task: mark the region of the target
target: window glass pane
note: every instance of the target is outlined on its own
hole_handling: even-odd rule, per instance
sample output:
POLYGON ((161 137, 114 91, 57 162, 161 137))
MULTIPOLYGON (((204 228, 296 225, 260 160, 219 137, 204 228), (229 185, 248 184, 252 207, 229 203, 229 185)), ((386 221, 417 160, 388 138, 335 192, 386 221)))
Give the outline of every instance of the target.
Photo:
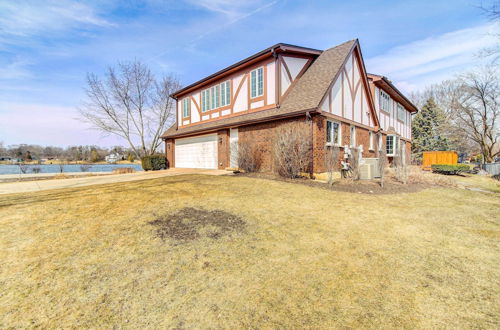
POLYGON ((388 135, 386 141, 386 151, 388 155, 393 155, 394 153, 394 136, 388 135))
POLYGON ((221 105, 219 103, 220 101, 220 87, 218 84, 215 88, 215 108, 217 108, 221 105))
POLYGON ((251 97, 255 97, 256 95, 256 72, 255 70, 251 72, 251 97))
POLYGON ((332 141, 332 122, 328 121, 327 122, 327 127, 326 132, 327 136, 326 137, 326 141, 327 143, 331 143, 332 141))
POLYGON ((263 68, 259 68, 258 71, 258 96, 264 95, 263 94, 263 84, 264 80, 263 73, 263 68))
POLYGON ((210 110, 214 109, 215 107, 215 88, 213 87, 211 88, 210 97, 211 101, 210 102, 210 110))
POLYGON ((230 103, 231 92, 230 89, 230 81, 227 81, 226 84, 226 105, 229 105, 230 103))
POLYGON ((183 117, 188 117, 189 115, 189 102, 188 98, 184 98, 186 99, 183 99, 183 117))
POLYGON ((339 124, 337 123, 333 123, 333 140, 334 144, 340 144, 339 137, 339 124))
POLYGON ((225 85, 224 83, 220 85, 220 104, 221 106, 225 106, 226 105, 225 100, 225 85))

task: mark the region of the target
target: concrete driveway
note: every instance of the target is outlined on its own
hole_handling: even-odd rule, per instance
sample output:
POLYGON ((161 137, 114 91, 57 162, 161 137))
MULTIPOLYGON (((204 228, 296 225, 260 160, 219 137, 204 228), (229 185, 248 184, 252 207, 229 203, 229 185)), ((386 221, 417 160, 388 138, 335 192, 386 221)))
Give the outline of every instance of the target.
POLYGON ((166 170, 146 172, 139 172, 127 174, 115 174, 99 176, 92 176, 79 178, 61 179, 53 179, 30 181, 4 183, 0 183, 0 194, 22 193, 40 191, 53 189, 72 188, 92 185, 113 183, 133 181, 151 179, 169 176, 192 174, 219 175, 231 175, 232 172, 224 170, 190 169, 179 169, 175 168, 166 170))

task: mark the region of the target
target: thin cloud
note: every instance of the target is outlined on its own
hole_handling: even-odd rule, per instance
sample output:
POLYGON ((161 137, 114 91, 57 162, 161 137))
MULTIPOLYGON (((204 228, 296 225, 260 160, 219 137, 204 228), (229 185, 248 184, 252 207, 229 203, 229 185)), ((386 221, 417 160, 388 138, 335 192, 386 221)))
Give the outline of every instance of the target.
POLYGON ((244 1, 224 0, 189 0, 188 2, 196 6, 201 7, 209 11, 220 13, 227 16, 231 18, 235 18, 241 15, 257 3, 260 1, 242 0, 244 1))
POLYGON ((383 54, 367 59, 367 67, 370 72, 387 76, 399 83, 403 89, 407 88, 416 89, 426 87, 416 83, 419 81, 423 83, 436 82, 443 76, 443 72, 450 73, 457 70, 463 70, 474 65, 480 60, 476 57, 480 50, 495 45, 497 41, 491 34, 499 27, 496 23, 489 23, 474 27, 446 33, 392 48, 383 54))
POLYGON ((49 32, 63 31, 80 26, 89 26, 108 27, 114 25, 99 16, 94 8, 88 5, 74 1, 69 0, 53 1, 27 1, 0 2, 0 32, 4 37, 10 35, 16 37, 23 37, 34 36, 49 32))
MULTIPOLYGON (((209 0, 205 1, 202 1, 202 6, 213 11, 222 13, 227 15, 232 18, 225 23, 217 25, 215 28, 210 29, 194 38, 190 43, 185 46, 188 48, 193 48, 197 42, 209 35, 222 30, 234 24, 277 4, 280 1, 278 0, 273 1, 250 11, 236 15, 236 9, 220 10, 218 9, 222 3, 231 2, 224 0, 209 0)), ((147 59, 146 61, 151 61, 156 59, 166 54, 172 50, 172 48, 147 59)))

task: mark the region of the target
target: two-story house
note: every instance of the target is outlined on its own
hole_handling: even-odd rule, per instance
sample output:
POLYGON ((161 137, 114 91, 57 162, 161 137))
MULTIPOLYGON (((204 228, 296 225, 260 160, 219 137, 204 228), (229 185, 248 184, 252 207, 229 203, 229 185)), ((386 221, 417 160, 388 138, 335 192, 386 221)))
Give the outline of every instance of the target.
POLYGON ((311 123, 313 152, 311 163, 313 172, 324 172, 324 151, 326 145, 338 145, 342 150, 346 146, 363 146, 363 157, 375 157, 375 148, 382 143, 376 140, 377 133, 381 131, 387 145, 388 157, 393 155, 400 141, 405 141, 408 149, 411 143, 411 115, 417 111, 416 107, 384 77, 367 74, 358 40, 352 40, 324 51, 281 43, 268 48, 182 89, 170 95, 177 100, 176 123, 161 136, 166 142, 166 155, 170 167, 223 169, 237 166, 237 153, 238 141, 255 144, 260 154, 262 171, 272 170, 272 141, 277 127, 291 121, 307 121, 311 123))

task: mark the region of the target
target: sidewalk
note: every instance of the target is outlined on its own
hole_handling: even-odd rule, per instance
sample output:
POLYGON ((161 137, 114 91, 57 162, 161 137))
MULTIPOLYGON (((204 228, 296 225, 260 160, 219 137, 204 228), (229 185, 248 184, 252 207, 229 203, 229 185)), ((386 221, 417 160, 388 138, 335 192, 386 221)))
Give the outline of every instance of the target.
POLYGON ((233 173, 225 170, 183 169, 179 169, 175 168, 166 170, 146 172, 140 172, 125 174, 114 174, 94 176, 78 178, 38 180, 18 182, 0 183, 0 194, 22 193, 65 188, 72 188, 92 185, 113 183, 133 181, 158 178, 167 176, 171 176, 191 174, 220 175, 229 175, 233 173))

